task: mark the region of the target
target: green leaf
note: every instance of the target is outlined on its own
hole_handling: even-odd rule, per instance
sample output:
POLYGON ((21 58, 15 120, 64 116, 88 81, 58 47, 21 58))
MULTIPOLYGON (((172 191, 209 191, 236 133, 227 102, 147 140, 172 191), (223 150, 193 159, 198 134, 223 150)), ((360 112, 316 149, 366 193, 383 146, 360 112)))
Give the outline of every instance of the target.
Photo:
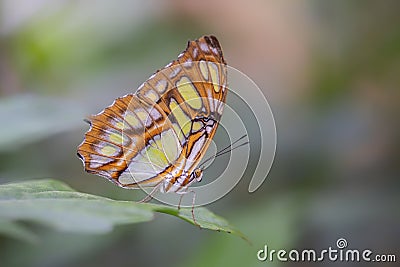
POLYGON ((153 219, 153 213, 147 210, 138 208, 138 205, 134 205, 130 202, 118 201, 74 191, 69 187, 62 183, 51 180, 40 180, 4 185, 0 185, 0 219, 11 221, 24 220, 38 222, 55 228, 62 231, 93 233, 103 233, 112 230, 113 226, 118 224, 144 222, 153 219))
POLYGON ((0 234, 3 234, 10 237, 24 241, 30 243, 37 243, 38 239, 38 237, 31 231, 25 227, 17 223, 9 221, 1 220, 0 221, 0 234))
MULTIPOLYGON (((191 209, 178 209, 165 205, 146 203, 138 203, 130 201, 118 201, 103 197, 78 192, 61 182, 51 179, 46 180, 36 180, 0 185, 0 228, 0 232, 14 238, 17 227, 17 222, 21 220, 35 222, 47 225, 61 231, 80 233, 105 233, 111 231, 116 225, 138 223, 152 220, 155 212, 170 214, 200 227, 201 228, 231 233, 246 239, 244 235, 233 227, 224 219, 203 208, 194 208, 194 221, 191 209)), ((31 235, 28 239, 34 239, 31 235)))
POLYGON ((213 213, 207 209, 203 207, 196 208, 193 210, 194 214, 192 214, 192 208, 185 208, 178 210, 169 206, 152 204, 145 204, 154 211, 158 212, 172 215, 180 218, 188 222, 201 228, 218 231, 229 233, 236 235, 240 237, 246 241, 250 243, 250 242, 244 234, 237 229, 231 225, 223 218, 213 213))

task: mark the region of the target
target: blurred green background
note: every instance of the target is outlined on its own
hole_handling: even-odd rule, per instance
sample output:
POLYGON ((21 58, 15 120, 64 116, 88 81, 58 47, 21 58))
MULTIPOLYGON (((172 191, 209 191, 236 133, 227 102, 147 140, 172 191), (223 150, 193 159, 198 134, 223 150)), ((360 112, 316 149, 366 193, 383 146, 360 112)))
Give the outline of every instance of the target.
MULTIPOLYGON (((132 92, 157 69, 171 61, 185 48, 187 40, 197 38, 205 34, 215 34, 221 43, 228 64, 246 73, 258 84, 268 99, 276 120, 278 140, 275 162, 267 179, 259 190, 252 194, 247 192, 250 177, 244 178, 232 192, 207 208, 228 219, 253 241, 253 247, 235 236, 199 229, 174 217, 159 215, 150 223, 122 226, 105 235, 82 235, 57 232, 43 226, 28 224, 41 238, 34 244, 0 235, 0 266, 266 266, 291 266, 297 263, 259 262, 255 254, 266 244, 273 249, 323 249, 334 245, 338 238, 345 237, 351 248, 370 249, 377 253, 396 254, 399 261, 400 235, 399 183, 400 147, 400 21, 398 1, 214 1, 210 0, 196 1, 173 0, 169 1, 96 1, 0 0, 0 183, 39 178, 51 178, 61 180, 80 191, 123 200, 136 200, 143 195, 139 192, 118 188, 102 178, 84 173, 80 160, 76 156, 76 149, 88 127, 83 121, 86 116, 97 113, 118 97, 132 92)), ((339 266, 344 263, 306 263, 310 266, 328 265, 339 266)), ((372 262, 370 266, 382 266, 372 262)), ((393 262, 384 266, 396 266, 393 262)))

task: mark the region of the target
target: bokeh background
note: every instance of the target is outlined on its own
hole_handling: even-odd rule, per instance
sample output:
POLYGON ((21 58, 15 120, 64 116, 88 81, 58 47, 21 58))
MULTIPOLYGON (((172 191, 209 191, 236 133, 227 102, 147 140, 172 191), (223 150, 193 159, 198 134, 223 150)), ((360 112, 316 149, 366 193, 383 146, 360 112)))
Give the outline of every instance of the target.
MULTIPOLYGON (((253 242, 252 247, 236 236, 199 229, 174 217, 159 215, 150 223, 121 226, 106 235, 82 235, 58 232, 45 227, 31 225, 41 238, 35 245, 0 235, 0 266, 263 266, 295 266, 299 263, 259 262, 255 255, 265 244, 274 249, 323 249, 335 245, 337 238, 344 237, 352 248, 370 249, 377 253, 396 254, 399 262, 400 234, 399 183, 400 113, 400 5, 398 1, 237 1, 219 0, 188 1, 182 0, 160 1, 100 1, 0 0, 0 183, 39 178, 51 178, 64 181, 77 190, 116 199, 131 200, 140 199, 142 193, 118 188, 102 178, 84 173, 81 162, 76 156, 76 149, 88 127, 82 120, 88 115, 97 113, 117 97, 133 92, 153 72, 173 59, 185 48, 187 40, 206 34, 215 34, 221 42, 227 62, 248 75, 258 84, 269 101, 276 120, 278 140, 275 162, 265 183, 253 195, 247 192, 251 171, 230 194, 207 207, 226 218, 246 234, 253 242)), ((344 263, 327 262, 306 264, 309 266, 340 266, 344 263)), ((369 266, 382 266, 372 262, 369 266)), ((396 266, 393 262, 384 266, 396 266)))

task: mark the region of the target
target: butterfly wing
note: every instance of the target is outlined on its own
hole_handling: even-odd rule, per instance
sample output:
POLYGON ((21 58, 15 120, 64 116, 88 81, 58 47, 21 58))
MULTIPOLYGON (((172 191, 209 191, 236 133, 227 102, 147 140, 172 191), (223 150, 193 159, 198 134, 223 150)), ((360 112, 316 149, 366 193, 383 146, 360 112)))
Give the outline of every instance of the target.
POLYGON ((217 128, 224 106, 227 90, 226 85, 227 75, 226 66, 220 46, 216 38, 212 36, 205 36, 193 41, 189 41, 186 50, 175 60, 154 74, 145 82, 141 85, 136 93, 116 99, 113 104, 94 116, 90 117, 91 126, 78 150, 78 155, 83 162, 86 171, 105 177, 122 187, 130 188, 139 186, 155 186, 167 178, 177 179, 183 171, 191 173, 201 160, 206 151, 217 128))

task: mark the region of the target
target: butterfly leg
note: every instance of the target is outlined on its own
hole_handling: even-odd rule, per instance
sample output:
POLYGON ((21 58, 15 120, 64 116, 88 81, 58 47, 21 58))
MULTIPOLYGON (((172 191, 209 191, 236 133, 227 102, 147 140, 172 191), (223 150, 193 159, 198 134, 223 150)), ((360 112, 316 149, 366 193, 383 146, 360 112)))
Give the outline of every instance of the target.
POLYGON ((153 199, 153 195, 152 197, 150 194, 148 195, 139 201, 137 202, 140 203, 146 203, 153 199))
POLYGON ((193 193, 192 204, 191 212, 194 225, 195 225, 201 228, 201 227, 197 222, 195 218, 194 210, 195 200, 196 193, 193 190, 187 191, 187 187, 185 191, 182 191, 185 193, 181 193, 181 194, 178 206, 178 210, 180 210, 180 208, 183 197, 184 196, 188 193, 193 193))
POLYGON ((177 209, 178 208, 179 211, 180 209, 180 208, 183 197, 185 194, 181 194, 180 197, 178 205, 177 209))
POLYGON ((155 192, 159 189, 159 186, 156 186, 156 188, 155 186, 149 194, 146 194, 148 195, 141 200, 137 202, 139 203, 145 203, 153 199, 153 196, 155 192))
POLYGON ((200 224, 198 224, 195 218, 194 210, 195 200, 196 195, 195 191, 191 190, 188 192, 193 193, 192 204, 191 212, 193 221, 195 225, 201 228, 200 224))

